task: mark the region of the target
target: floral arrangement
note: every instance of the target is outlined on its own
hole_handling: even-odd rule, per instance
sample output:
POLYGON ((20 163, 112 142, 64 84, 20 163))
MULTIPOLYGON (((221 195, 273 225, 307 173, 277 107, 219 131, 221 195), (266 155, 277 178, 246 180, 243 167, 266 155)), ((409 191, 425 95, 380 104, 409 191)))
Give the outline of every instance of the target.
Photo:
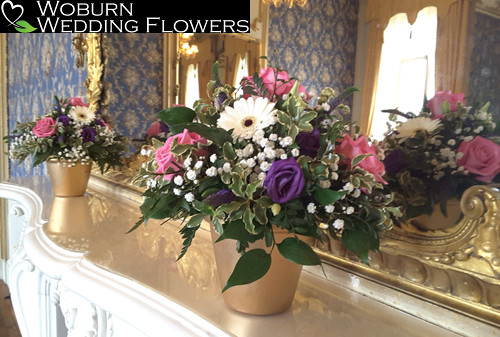
POLYGON ((392 113, 390 127, 382 143, 386 173, 383 178, 388 182, 387 189, 395 193, 395 200, 401 207, 403 214, 401 220, 405 221, 423 214, 431 214, 435 206, 439 204, 442 214, 446 216, 446 201, 459 197, 468 188, 474 185, 492 182, 500 182, 500 128, 493 122, 491 114, 487 112, 490 103, 480 106, 467 106, 463 93, 453 93, 449 90, 437 93, 432 99, 424 103, 424 107, 418 115, 411 113, 402 113, 398 111, 387 110, 392 113), (398 115, 407 118, 403 122, 395 120, 398 115))
POLYGON ((37 166, 52 158, 56 158, 70 166, 80 163, 88 164, 95 162, 103 172, 112 167, 121 165, 120 157, 124 149, 123 138, 115 133, 107 123, 97 114, 89 108, 89 103, 84 103, 80 97, 72 97, 68 99, 61 99, 55 96, 55 103, 50 112, 34 121, 30 121, 23 123, 18 122, 11 135, 4 139, 10 143, 9 154, 11 158, 22 162, 29 156, 33 156, 33 166, 37 166))
POLYGON ((341 113, 349 110, 341 101, 357 89, 352 87, 337 96, 332 88, 323 89, 314 108, 308 107, 309 97, 303 87, 283 69, 270 66, 255 75, 244 78, 239 89, 221 83, 218 77, 218 68, 215 62, 212 72, 212 79, 206 88, 210 98, 197 100, 193 109, 186 107, 172 107, 160 112, 159 117, 168 125, 171 135, 165 142, 153 142, 151 160, 144 164, 134 181, 145 188, 142 216, 130 231, 151 219, 183 219, 183 226, 180 232, 184 240, 179 259, 185 254, 203 220, 210 219, 220 240, 231 239, 236 241, 235 249, 242 254, 223 291, 233 286, 250 283, 265 275, 271 263, 271 256, 262 249, 248 249, 249 243, 263 239, 268 247, 277 248, 285 258, 302 265, 320 264, 320 260, 312 248, 300 238, 307 237, 323 240, 327 238, 327 233, 340 240, 364 262, 368 262, 368 251, 378 249, 381 231, 392 226, 392 217, 398 213, 398 209, 390 207, 391 195, 384 192, 383 165, 365 136, 349 136, 354 124, 343 119, 341 113), (274 241, 273 225, 296 235, 281 242, 274 241))

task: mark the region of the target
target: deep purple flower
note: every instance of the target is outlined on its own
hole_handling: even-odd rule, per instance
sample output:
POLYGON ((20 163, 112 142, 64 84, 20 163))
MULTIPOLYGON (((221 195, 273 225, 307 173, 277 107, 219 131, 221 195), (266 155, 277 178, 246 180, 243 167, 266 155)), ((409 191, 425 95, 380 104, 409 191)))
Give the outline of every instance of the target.
POLYGON ((393 151, 387 155, 383 161, 385 168, 386 172, 389 174, 394 174, 399 172, 406 168, 408 164, 404 160, 404 152, 401 150, 395 150, 393 151))
POLYGON ((84 144, 86 142, 94 142, 96 134, 96 130, 90 127, 84 127, 82 130, 81 136, 83 140, 84 144))
POLYGON ((279 160, 273 162, 270 169, 267 174, 264 183, 263 183, 266 188, 266 192, 271 199, 276 203, 285 203, 299 197, 305 185, 305 178, 301 169, 294 158, 287 158, 289 159, 279 160))
POLYGON ((60 115, 58 118, 58 122, 63 123, 61 124, 65 127, 68 126, 70 122, 70 118, 69 117, 64 115, 60 115))
POLYGON ((309 156, 313 158, 316 157, 321 144, 320 141, 320 133, 318 129, 314 128, 312 132, 300 132, 297 136, 295 141, 299 146, 301 154, 309 156))
POLYGON ((234 194, 231 190, 227 190, 223 189, 225 190, 221 190, 216 193, 210 195, 204 200, 206 204, 214 208, 215 208, 221 205, 230 203, 230 202, 234 201, 236 196, 234 194))

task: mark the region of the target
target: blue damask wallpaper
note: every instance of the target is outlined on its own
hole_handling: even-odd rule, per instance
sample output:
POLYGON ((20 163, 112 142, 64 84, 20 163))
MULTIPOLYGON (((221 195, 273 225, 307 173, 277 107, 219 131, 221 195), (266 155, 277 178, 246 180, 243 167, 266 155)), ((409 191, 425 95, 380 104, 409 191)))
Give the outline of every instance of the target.
MULTIPOLYGON (((72 45, 72 34, 27 34, 9 33, 7 37, 8 53, 7 58, 9 130, 14 130, 17 121, 31 120, 49 110, 54 103, 54 95, 61 96, 85 96, 83 84, 86 77, 86 69, 75 67, 77 54, 72 45)), ((11 176, 15 177, 27 175, 40 175, 45 174, 45 164, 33 169, 30 158, 20 165, 11 161, 11 176)))
POLYGON ((274 64, 288 70, 291 75, 298 78, 308 91, 318 95, 324 87, 329 86, 338 92, 354 84, 354 76, 357 30, 358 8, 359 4, 357 0, 337 0, 333 1, 315 0, 309 0, 303 8, 295 6, 291 8, 283 5, 277 8, 271 5, 270 10, 268 45, 268 56, 274 64))
MULTIPOLYGON (((157 113, 163 109, 162 87, 163 81, 163 34, 152 34, 106 34, 103 43, 103 47, 106 69, 103 79, 109 86, 105 90, 108 102, 107 113, 113 118, 112 123, 115 130, 132 141, 137 138, 145 137, 148 126, 157 119, 157 113)), ((135 147, 130 147, 131 153, 135 147)))

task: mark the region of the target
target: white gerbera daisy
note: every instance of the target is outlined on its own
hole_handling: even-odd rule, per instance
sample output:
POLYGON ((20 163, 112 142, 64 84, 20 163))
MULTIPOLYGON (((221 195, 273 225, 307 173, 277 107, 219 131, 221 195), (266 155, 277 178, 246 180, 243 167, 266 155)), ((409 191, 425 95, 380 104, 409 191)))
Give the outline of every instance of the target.
POLYGON ((399 125, 396 129, 398 133, 396 137, 400 138, 400 142, 402 142, 409 138, 414 137, 418 132, 422 132, 431 133, 438 128, 440 124, 440 120, 436 119, 432 119, 427 117, 418 117, 416 118, 410 119, 405 122, 399 125))
POLYGON ((269 126, 273 123, 275 114, 274 103, 270 102, 267 98, 259 97, 255 98, 251 97, 246 99, 242 98, 235 102, 233 107, 227 106, 225 110, 220 115, 218 122, 218 127, 228 130, 233 129, 233 139, 248 139, 252 138, 256 131, 261 130, 269 126))
POLYGON ((73 106, 70 111, 70 115, 73 120, 77 122, 80 122, 84 124, 88 124, 92 122, 95 118, 96 116, 94 112, 87 107, 83 106, 73 106))

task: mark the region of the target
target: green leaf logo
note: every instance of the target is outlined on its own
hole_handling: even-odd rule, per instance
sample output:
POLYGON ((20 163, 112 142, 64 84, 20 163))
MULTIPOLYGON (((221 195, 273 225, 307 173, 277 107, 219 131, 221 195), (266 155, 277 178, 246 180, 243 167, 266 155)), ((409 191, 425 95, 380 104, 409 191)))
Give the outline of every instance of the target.
POLYGON ((28 33, 32 32, 37 29, 29 24, 29 23, 23 20, 20 20, 15 23, 16 24, 15 29, 20 32, 23 33, 28 33))

